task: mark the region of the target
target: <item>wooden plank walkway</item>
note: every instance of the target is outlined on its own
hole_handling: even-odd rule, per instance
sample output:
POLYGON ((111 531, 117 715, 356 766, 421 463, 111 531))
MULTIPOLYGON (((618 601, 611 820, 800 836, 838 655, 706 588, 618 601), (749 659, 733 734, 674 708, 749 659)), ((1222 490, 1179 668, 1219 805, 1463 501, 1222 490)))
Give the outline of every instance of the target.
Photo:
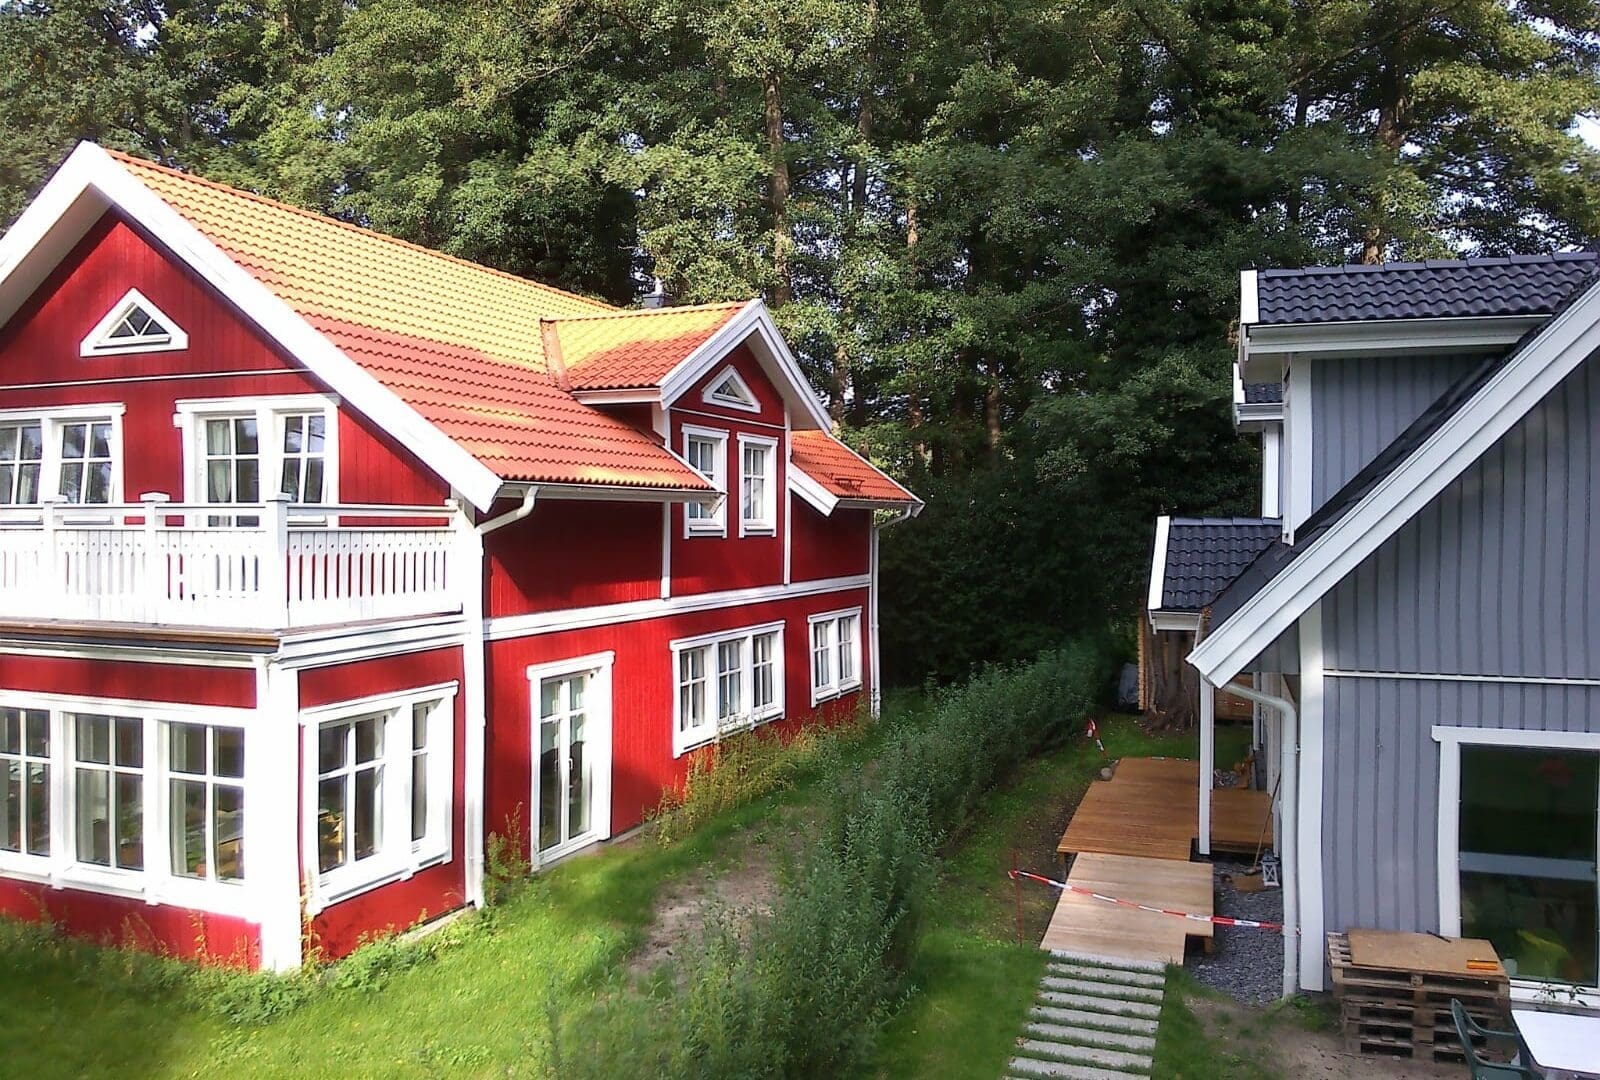
MULTIPOLYGON (((1191 843, 1198 837, 1198 763, 1179 759, 1127 758, 1118 763, 1112 780, 1092 782, 1056 848, 1060 857, 1086 852, 1181 860, 1189 859, 1191 843)), ((1271 848, 1270 793, 1253 789, 1221 788, 1212 792, 1212 850, 1253 855, 1259 846, 1271 848)))
MULTIPOLYGON (((1182 963, 1187 936, 1210 940, 1214 931, 1212 924, 1123 907, 1064 891, 1041 944, 1042 949, 1072 955, 1157 963, 1182 963)), ((1078 855, 1067 883, 1138 903, 1210 915, 1213 911, 1212 871, 1209 864, 1154 858, 1088 853, 1078 855)))

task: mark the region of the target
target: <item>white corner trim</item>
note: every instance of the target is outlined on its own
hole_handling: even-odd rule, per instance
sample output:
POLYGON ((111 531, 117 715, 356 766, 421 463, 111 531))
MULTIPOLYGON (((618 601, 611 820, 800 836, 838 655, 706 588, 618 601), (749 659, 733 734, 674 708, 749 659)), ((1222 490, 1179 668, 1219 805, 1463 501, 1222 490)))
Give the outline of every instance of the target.
POLYGON ((757 358, 786 400, 797 407, 812 422, 807 426, 829 431, 831 422, 763 302, 754 298, 710 337, 673 368, 661 382, 660 392, 663 405, 669 407, 737 346, 750 338, 760 347, 757 358))
POLYGON ((1259 322, 1258 270, 1253 269, 1240 271, 1240 300, 1239 323, 1243 334, 1243 327, 1259 322))
POLYGON ((82 141, 0 243, 0 291, 6 287, 29 255, 88 193, 138 223, 267 335, 364 416, 413 451, 428 466, 462 492, 478 509, 487 509, 500 487, 500 478, 349 357, 178 212, 96 144, 82 141))
POLYGON ((1375 485, 1359 503, 1307 547, 1295 563, 1259 591, 1191 653, 1189 661, 1214 682, 1230 680, 1254 656, 1443 491, 1537 405, 1600 344, 1600 285, 1592 285, 1568 308, 1549 322, 1535 340, 1509 361, 1414 453, 1375 485))
POLYGON ((1286 456, 1286 466, 1282 471, 1286 481, 1278 496, 1283 512, 1282 521, 1284 541, 1292 544, 1296 529, 1315 511, 1313 490, 1315 441, 1313 414, 1312 364, 1309 358, 1295 358, 1285 376, 1283 412, 1284 420, 1282 453, 1286 456))
POLYGON ((1163 608, 1164 584, 1171 519, 1170 515, 1159 515, 1156 522, 1155 543, 1152 560, 1152 566, 1147 599, 1147 610, 1153 613, 1163 608))
POLYGON ((1296 848, 1301 884, 1298 894, 1300 902, 1300 988, 1317 991, 1324 989, 1323 784, 1324 764, 1324 646, 1321 602, 1313 605, 1299 621, 1301 689, 1299 705, 1299 810, 1297 816, 1298 835, 1296 848))
POLYGON ((112 356, 167 351, 182 351, 188 348, 188 335, 179 325, 136 288, 130 288, 85 336, 80 344, 79 357, 112 356), (167 330, 165 340, 155 341, 132 339, 124 343, 117 343, 108 337, 114 327, 136 307, 141 309, 167 330))

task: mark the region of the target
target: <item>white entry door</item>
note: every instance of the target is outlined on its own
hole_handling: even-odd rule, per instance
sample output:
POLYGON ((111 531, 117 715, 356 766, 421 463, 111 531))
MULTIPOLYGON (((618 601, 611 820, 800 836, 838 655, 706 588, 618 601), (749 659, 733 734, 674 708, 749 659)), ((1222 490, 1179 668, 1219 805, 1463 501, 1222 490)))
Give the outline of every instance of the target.
POLYGON ((539 866, 609 835, 610 741, 610 656, 533 667, 529 672, 533 701, 533 845, 539 866))

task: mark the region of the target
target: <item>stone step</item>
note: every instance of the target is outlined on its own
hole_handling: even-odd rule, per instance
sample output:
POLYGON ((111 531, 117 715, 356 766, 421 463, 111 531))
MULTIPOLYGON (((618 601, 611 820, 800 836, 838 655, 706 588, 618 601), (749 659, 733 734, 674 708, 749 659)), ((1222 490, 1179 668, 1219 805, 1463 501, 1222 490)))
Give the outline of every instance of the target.
POLYGON ((1051 956, 1056 959, 1090 966, 1150 973, 1164 975, 1166 966, 1163 962, 1150 960, 1135 960, 1067 950, 1049 950, 1051 956))
POLYGON ((1006 1080, 1035 1080, 1042 1077, 1051 1080, 1128 1080, 1132 1074, 1124 1071, 1111 1070, 1090 1066, 1053 1062, 1030 1061, 1023 1059, 1013 1059, 1009 1067, 1012 1074, 1006 1080))
POLYGON ((1153 1053, 1156 1041, 1151 1035, 1117 1032, 1034 1021, 1027 1024, 1025 1030, 1026 1034, 1042 1041, 1065 1044, 1074 1048, 1089 1046, 1123 1050, 1142 1053, 1153 1053))
POLYGON ((1086 1065, 1149 1075, 1153 1059, 1146 1054, 1108 1049, 1069 1046, 1032 1039, 1023 1039, 1018 1045, 1018 1056, 1013 1058, 1009 1067, 1015 1071, 1022 1065, 1031 1066, 1022 1070, 1033 1075, 1055 1076, 1060 1074, 1039 1070, 1044 1067, 1063 1064, 1086 1065))
POLYGON ((1062 961, 1052 960, 1046 965, 1049 973, 1064 977, 1073 977, 1105 982, 1111 984, 1155 989, 1165 987, 1165 976, 1157 974, 1094 966, 1062 961))
POLYGON ((1154 1036, 1157 1029, 1157 1020, 1078 1009, 1036 1005, 1030 1011, 1030 1015, 1041 1022, 1079 1026, 1104 1031, 1114 1031, 1137 1035, 1154 1036))
POLYGON ((1093 995, 1087 995, 1043 989, 1037 996, 1037 1003, 1041 1006, 1076 1009, 1116 1016, 1139 1017, 1154 1021, 1160 1016, 1160 1005, 1152 1002, 1132 1001, 1093 995))
POLYGON ((1163 998, 1163 990, 1113 984, 1098 980, 1047 975, 1041 981, 1041 989, 1099 997, 1158 1004, 1163 998))

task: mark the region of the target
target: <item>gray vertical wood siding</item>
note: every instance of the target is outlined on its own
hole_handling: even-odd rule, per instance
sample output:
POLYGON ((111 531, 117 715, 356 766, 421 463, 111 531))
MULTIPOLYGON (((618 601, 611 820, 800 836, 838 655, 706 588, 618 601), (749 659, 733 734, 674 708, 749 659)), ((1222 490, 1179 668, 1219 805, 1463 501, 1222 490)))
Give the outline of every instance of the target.
POLYGON ((1600 731, 1600 688, 1528 684, 1332 677, 1325 680, 1324 711, 1323 893, 1326 930, 1339 932, 1353 927, 1438 932, 1437 825, 1440 748, 1430 734, 1434 725, 1557 731, 1600 731))
POLYGON ((1370 358, 1320 359, 1309 365, 1312 424, 1312 508, 1319 507, 1430 406, 1454 381, 1482 361, 1480 356, 1387 356, 1370 358))

